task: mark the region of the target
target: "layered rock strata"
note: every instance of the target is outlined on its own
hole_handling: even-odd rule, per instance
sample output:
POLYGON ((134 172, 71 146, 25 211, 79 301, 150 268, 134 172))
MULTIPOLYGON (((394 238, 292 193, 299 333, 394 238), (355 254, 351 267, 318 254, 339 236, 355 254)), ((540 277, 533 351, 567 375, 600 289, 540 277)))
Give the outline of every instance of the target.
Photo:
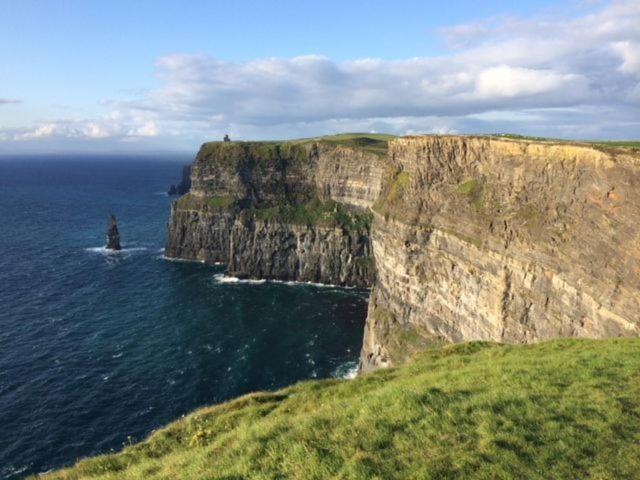
POLYGON ((384 170, 384 157, 361 150, 312 141, 302 142, 218 142, 203 145, 192 168, 190 193, 173 204, 165 253, 166 257, 196 260, 212 263, 219 262, 227 264, 229 274, 244 277, 307 281, 358 286, 371 286, 375 275, 370 240, 370 207, 379 194, 384 170))
POLYGON ((203 145, 193 166, 191 191, 173 205, 166 256, 227 264, 230 275, 365 286, 373 284, 360 361, 360 371, 399 364, 415 352, 435 343, 486 340, 513 343, 530 343, 557 337, 628 337, 640 335, 640 155, 634 150, 601 148, 583 144, 525 141, 491 137, 427 136, 392 139, 385 154, 319 141, 272 143, 213 143, 203 145))
POLYGON ((557 337, 605 338, 637 336, 640 332, 640 158, 632 152, 601 150, 589 146, 525 142, 472 137, 417 137, 399 139, 390 143, 389 156, 394 169, 374 207, 372 242, 378 279, 371 297, 360 364, 360 371, 397 364, 413 351, 439 341, 487 340, 512 343, 529 343, 557 337))

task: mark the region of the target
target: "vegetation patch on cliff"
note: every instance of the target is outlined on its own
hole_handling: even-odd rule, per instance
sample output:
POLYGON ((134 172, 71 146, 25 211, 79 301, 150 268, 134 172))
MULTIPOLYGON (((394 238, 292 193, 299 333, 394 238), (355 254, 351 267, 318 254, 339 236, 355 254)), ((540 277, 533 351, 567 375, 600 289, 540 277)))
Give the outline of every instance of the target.
POLYGON ((200 211, 210 209, 218 209, 230 207, 235 203, 236 199, 230 196, 199 197, 191 194, 186 194, 176 201, 176 207, 181 210, 196 210, 200 211))
POLYGON ((304 382, 276 392, 251 394, 217 406, 202 409, 156 432, 143 442, 128 446, 120 453, 83 460, 74 467, 45 475, 49 479, 198 479, 283 478, 300 479, 429 478, 474 479, 501 478, 593 478, 608 479, 637 478, 640 461, 640 340, 563 340, 533 345, 509 346, 477 342, 433 348, 399 368, 379 371, 348 381, 329 380, 304 382))
POLYGON ((428 335, 420 330, 419 326, 407 323, 403 324, 399 323, 391 311, 377 305, 373 313, 377 341, 384 345, 389 355, 397 364, 401 364, 405 362, 416 353, 443 343, 440 339, 428 335))
POLYGON ((398 171, 391 174, 391 179, 384 188, 380 196, 373 206, 373 210, 385 216, 393 214, 403 216, 404 197, 405 192, 409 187, 411 180, 411 176, 409 172, 403 171, 398 171))
POLYGON ((249 214, 259 220, 312 226, 316 225, 337 226, 349 231, 369 231, 373 215, 369 212, 358 212, 352 211, 343 205, 332 200, 323 201, 314 196, 310 201, 300 204, 291 204, 285 203, 274 206, 264 207, 253 207, 248 210, 249 214))
POLYGON ((476 212, 480 212, 483 208, 484 204, 484 200, 483 196, 484 192, 484 184, 478 180, 474 179, 470 179, 459 184, 456 188, 457 193, 468 198, 469 203, 476 212))

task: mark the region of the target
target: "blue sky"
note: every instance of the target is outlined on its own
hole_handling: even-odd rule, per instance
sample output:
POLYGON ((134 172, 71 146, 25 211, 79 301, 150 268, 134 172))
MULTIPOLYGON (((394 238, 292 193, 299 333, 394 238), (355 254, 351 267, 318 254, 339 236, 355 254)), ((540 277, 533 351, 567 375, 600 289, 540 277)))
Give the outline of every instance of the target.
POLYGON ((195 149, 200 142, 229 132, 235 138, 286 138, 358 130, 400 133, 482 133, 500 131, 574 138, 638 138, 640 132, 640 1, 459 1, 455 2, 405 1, 386 2, 364 1, 283 2, 53 1, 0 1, 0 152, 195 149))

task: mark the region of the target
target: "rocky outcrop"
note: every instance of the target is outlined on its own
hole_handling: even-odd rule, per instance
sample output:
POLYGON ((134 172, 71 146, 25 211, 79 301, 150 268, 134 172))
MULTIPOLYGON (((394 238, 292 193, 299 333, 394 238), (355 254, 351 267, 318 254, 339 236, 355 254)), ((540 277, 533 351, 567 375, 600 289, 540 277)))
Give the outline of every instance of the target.
POLYGON ((191 165, 186 165, 183 167, 181 180, 176 187, 175 183, 171 185, 167 193, 171 196, 176 195, 183 195, 189 192, 191 185, 191 165))
POLYGON ((166 257, 226 263, 230 274, 245 277, 308 281, 342 285, 371 286, 375 275, 370 238, 371 206, 380 193, 385 164, 384 156, 353 148, 316 141, 274 143, 218 142, 203 144, 192 169, 190 193, 173 203, 165 252, 166 257))
POLYGON ((106 237, 107 243, 106 248, 110 250, 121 250, 120 237, 116 221, 115 215, 110 214, 107 219, 107 230, 106 237))
POLYGON ((489 340, 512 343, 529 343, 557 337, 627 337, 640 335, 640 159, 630 153, 603 151, 588 146, 464 137, 417 137, 399 139, 390 143, 390 158, 393 168, 383 192, 374 207, 372 241, 377 277, 368 314, 360 366, 361 371, 400 363, 411 351, 439 341, 489 340))

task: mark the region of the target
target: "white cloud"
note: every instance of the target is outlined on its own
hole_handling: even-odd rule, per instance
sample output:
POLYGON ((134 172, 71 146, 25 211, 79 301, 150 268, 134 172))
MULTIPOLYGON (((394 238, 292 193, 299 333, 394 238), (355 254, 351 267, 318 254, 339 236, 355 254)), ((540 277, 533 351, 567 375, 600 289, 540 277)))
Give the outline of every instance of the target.
MULTIPOLYGON (((613 50, 622 58, 622 63, 619 67, 619 70, 624 73, 634 75, 640 75, 640 43, 635 43, 628 41, 623 41, 619 42, 615 42, 612 46, 613 50)), ((639 24, 637 28, 640 28, 639 24)))
POLYGON ((33 130, 15 134, 13 139, 20 141, 35 139, 46 137, 50 137, 56 133, 57 128, 56 124, 52 123, 47 123, 41 125, 37 127, 33 130))
POLYGON ((586 88, 580 76, 571 74, 560 74, 555 72, 502 65, 483 70, 478 74, 476 82, 476 93, 485 98, 526 96, 546 93, 569 87, 574 88, 579 87, 582 91, 586 88))
POLYGON ((109 133, 105 127, 94 122, 89 122, 84 129, 83 132, 88 138, 95 138, 93 139, 102 138, 106 138, 110 136, 109 133))
POLYGON ((148 121, 142 125, 129 131, 128 135, 131 136, 150 137, 154 137, 158 135, 158 129, 156 123, 153 121, 148 121))

